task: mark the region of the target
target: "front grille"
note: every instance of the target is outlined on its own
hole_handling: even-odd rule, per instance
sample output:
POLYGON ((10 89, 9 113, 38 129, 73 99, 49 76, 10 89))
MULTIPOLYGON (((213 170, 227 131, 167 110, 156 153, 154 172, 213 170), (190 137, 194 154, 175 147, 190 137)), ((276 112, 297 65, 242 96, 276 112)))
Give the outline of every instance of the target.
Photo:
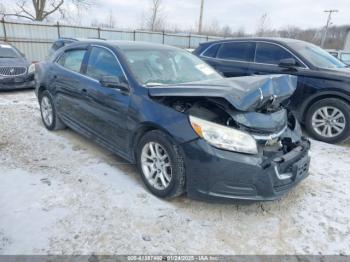
POLYGON ((26 73, 26 67, 6 67, 0 66, 0 75, 3 76, 15 76, 22 75, 26 73))

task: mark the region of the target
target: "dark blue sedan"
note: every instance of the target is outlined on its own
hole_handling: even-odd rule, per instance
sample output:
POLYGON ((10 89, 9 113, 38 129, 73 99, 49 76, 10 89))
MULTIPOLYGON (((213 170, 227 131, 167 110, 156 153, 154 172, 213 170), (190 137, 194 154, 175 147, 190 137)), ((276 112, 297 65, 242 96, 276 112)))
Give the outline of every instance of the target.
POLYGON ((100 41, 86 41, 74 43, 58 50, 49 60, 36 65, 36 93, 39 101, 43 123, 50 130, 62 129, 67 126, 96 142, 133 163, 137 163, 144 183, 153 194, 160 197, 174 197, 186 192, 192 198, 214 197, 236 199, 269 200, 278 198, 307 176, 309 167, 309 141, 302 136, 298 122, 282 105, 293 93, 296 87, 296 77, 286 75, 245 77, 232 79, 225 79, 199 58, 183 50, 173 47, 145 43, 100 41))

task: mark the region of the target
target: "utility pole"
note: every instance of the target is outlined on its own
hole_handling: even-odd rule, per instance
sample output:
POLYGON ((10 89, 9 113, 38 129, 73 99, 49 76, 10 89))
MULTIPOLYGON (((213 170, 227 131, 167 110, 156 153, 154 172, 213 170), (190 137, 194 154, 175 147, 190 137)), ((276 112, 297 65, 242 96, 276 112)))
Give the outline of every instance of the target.
POLYGON ((326 40, 328 29, 331 21, 331 17, 332 13, 335 13, 339 11, 337 10, 334 9, 330 10, 326 10, 323 12, 328 13, 329 13, 326 26, 322 39, 321 43, 321 47, 323 48, 326 40))
POLYGON ((202 26, 203 16, 204 0, 201 0, 200 14, 199 21, 198 33, 201 34, 202 32, 202 26))

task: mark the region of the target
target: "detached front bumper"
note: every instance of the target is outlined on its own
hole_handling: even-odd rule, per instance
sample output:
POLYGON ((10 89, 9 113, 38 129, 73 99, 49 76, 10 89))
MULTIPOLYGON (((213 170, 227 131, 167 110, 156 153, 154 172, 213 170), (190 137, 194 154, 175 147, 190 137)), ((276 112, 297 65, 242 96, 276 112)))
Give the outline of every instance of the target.
POLYGON ((13 90, 18 89, 35 88, 34 74, 31 75, 21 76, 12 77, 0 78, 0 90, 13 90))
POLYGON ((214 148, 201 139, 199 139, 182 145, 186 157, 185 161, 187 178, 187 188, 188 196, 195 199, 214 198, 252 200, 271 200, 278 199, 296 185, 303 179, 308 176, 310 158, 308 155, 310 144, 308 140, 303 140, 292 150, 286 154, 277 154, 271 158, 260 155, 250 155, 231 152, 214 148))

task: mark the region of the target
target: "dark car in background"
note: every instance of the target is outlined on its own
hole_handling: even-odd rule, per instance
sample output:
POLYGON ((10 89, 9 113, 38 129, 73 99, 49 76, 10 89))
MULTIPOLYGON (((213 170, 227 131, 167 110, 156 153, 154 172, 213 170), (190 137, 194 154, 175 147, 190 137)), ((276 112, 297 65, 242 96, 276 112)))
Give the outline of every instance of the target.
POLYGON ((5 42, 0 42, 0 90, 8 90, 30 88, 35 88, 34 75, 34 64, 31 64, 19 50, 5 42))
POLYGON ((350 53, 349 51, 337 50, 325 50, 333 56, 341 61, 345 64, 349 66, 350 64, 350 53))
POLYGON ((312 44, 300 40, 277 38, 241 38, 203 43, 193 52, 227 77, 273 74, 279 74, 284 73, 298 76, 298 83, 297 90, 291 98, 289 106, 300 122, 304 124, 309 134, 316 139, 330 143, 337 143, 348 139, 350 135, 350 68, 324 50, 312 44))
POLYGON ((61 129, 67 126, 133 163, 137 163, 144 183, 152 193, 159 197, 175 197, 186 191, 189 196, 195 198, 212 197, 257 200, 269 200, 278 198, 293 187, 308 175, 309 161, 309 141, 302 136, 298 121, 280 104, 292 95, 296 87, 296 77, 286 75, 245 77, 234 79, 225 79, 203 61, 186 51, 173 47, 139 42, 85 41, 71 44, 61 49, 49 60, 37 64, 35 72, 37 81, 36 91, 44 125, 49 130, 61 129))

